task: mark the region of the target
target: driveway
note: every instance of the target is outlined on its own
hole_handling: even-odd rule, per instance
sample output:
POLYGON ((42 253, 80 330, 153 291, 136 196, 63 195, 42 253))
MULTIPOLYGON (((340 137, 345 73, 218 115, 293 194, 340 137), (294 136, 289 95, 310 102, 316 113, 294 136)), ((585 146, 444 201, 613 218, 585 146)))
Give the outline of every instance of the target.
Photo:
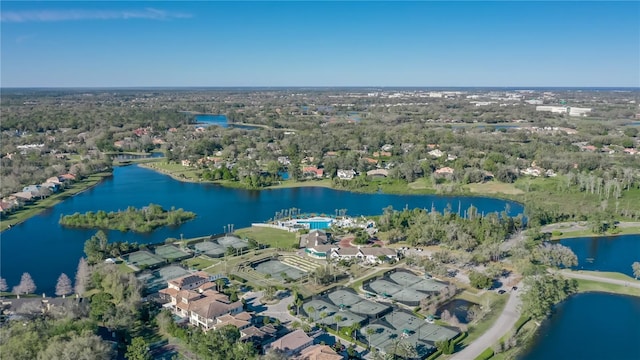
MULTIPOLYGON (((487 348, 498 342, 498 340, 506 334, 511 331, 520 316, 521 307, 520 290, 509 292, 509 298, 501 314, 492 327, 488 330, 472 343, 461 351, 452 355, 451 360, 473 360, 483 352, 487 348)), ((518 288, 522 283, 518 283, 518 288)))
POLYGON ((287 308, 289 304, 293 303, 293 298, 288 291, 280 291, 276 294, 281 297, 279 302, 272 305, 264 304, 260 301, 265 294, 261 291, 257 292, 249 292, 244 295, 243 298, 247 299, 247 304, 250 310, 256 311, 258 314, 278 319, 281 323, 285 325, 298 319, 290 314, 287 308))

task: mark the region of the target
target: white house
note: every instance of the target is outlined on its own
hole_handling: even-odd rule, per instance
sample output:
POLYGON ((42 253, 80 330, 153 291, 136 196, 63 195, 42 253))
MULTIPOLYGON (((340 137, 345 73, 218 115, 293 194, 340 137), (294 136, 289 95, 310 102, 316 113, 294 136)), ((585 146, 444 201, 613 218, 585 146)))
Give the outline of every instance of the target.
POLYGON ((344 180, 350 180, 354 178, 356 173, 355 172, 353 169, 346 170, 344 169, 341 169, 337 170, 337 175, 339 179, 344 180))

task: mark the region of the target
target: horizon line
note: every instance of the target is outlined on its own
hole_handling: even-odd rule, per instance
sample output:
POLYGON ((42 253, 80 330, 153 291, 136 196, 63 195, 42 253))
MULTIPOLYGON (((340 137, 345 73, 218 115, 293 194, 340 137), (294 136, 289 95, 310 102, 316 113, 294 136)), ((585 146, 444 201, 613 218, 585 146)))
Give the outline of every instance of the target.
POLYGON ((469 89, 478 88, 505 88, 538 89, 636 89, 640 90, 640 86, 623 86, 609 85, 605 86, 593 85, 584 86, 568 85, 537 85, 533 86, 527 85, 424 85, 278 85, 274 86, 264 85, 243 85, 221 86, 193 85, 168 86, 164 85, 150 86, 145 86, 140 86, 0 86, 0 90, 27 89, 39 90, 64 89, 70 90, 75 89, 253 89, 289 89, 294 88, 303 89, 307 88, 314 89, 352 89, 356 88, 367 89, 424 89, 465 88, 469 89))

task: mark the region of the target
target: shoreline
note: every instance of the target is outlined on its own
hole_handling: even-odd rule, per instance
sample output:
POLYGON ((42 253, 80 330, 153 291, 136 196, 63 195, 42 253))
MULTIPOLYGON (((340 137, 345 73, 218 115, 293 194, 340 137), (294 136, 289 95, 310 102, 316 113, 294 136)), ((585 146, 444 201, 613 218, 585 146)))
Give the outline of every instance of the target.
POLYGON ((286 183, 290 180, 285 180, 278 184, 260 188, 252 189, 241 186, 233 186, 233 182, 223 181, 198 180, 185 177, 180 177, 173 172, 152 166, 155 161, 151 161, 144 163, 126 164, 129 165, 135 165, 169 176, 175 180, 188 183, 207 184, 213 184, 228 188, 245 190, 250 191, 257 191, 277 189, 312 187, 320 187, 359 194, 375 194, 379 193, 387 195, 404 195, 408 196, 421 195, 433 195, 441 197, 458 197, 463 196, 473 198, 479 198, 496 199, 513 202, 520 205, 524 208, 527 205, 522 201, 515 199, 508 194, 500 193, 460 192, 444 193, 435 193, 430 189, 412 189, 407 187, 407 191, 399 191, 385 192, 380 189, 373 191, 358 191, 358 189, 352 189, 336 188, 332 186, 330 179, 299 181, 291 183, 286 183))
MULTIPOLYGON (((101 177, 93 183, 88 185, 74 193, 67 193, 74 189, 72 188, 58 194, 55 194, 46 199, 39 200, 44 201, 48 200, 53 203, 40 208, 38 202, 31 205, 35 208, 24 209, 24 208, 10 215, 10 216, 19 215, 23 211, 34 211, 24 218, 16 221, 11 221, 10 219, 2 221, 2 225, 0 229, 0 233, 1 233, 23 223, 33 217, 43 212, 44 211, 52 208, 58 204, 70 198, 83 193, 98 185, 105 180, 105 178, 113 176, 113 172, 108 173, 98 173, 88 176, 87 179, 97 176, 101 177), (49 200, 56 195, 56 199, 49 200), (7 221, 10 224, 6 225, 7 221)), ((77 182, 73 186, 79 185, 77 182)))

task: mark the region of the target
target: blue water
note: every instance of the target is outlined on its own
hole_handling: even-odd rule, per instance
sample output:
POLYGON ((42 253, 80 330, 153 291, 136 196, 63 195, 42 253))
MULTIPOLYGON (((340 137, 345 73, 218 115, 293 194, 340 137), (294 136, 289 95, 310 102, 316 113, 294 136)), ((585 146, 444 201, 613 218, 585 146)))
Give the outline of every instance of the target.
POLYGON ((578 265, 574 269, 584 270, 607 271, 618 272, 633 276, 632 268, 631 266, 633 262, 640 261, 640 234, 633 235, 622 235, 613 237, 573 238, 560 240, 560 243, 571 248, 578 258, 578 265))
POLYGON ((206 126, 215 125, 223 127, 228 127, 228 121, 226 116, 224 115, 219 115, 199 114, 201 115, 196 115, 195 117, 197 124, 205 125, 206 126))
POLYGON ((557 306, 554 315, 544 322, 538 330, 538 334, 528 351, 521 356, 520 360, 547 360, 564 359, 597 360, 604 359, 627 360, 635 360, 640 359, 640 327, 638 323, 640 319, 640 297, 636 297, 601 293, 581 293, 573 296, 557 306))
POLYGON ((334 214, 336 209, 348 209, 347 215, 379 215, 384 207, 391 205, 396 209, 408 208, 435 208, 441 210, 448 206, 456 211, 460 207, 463 212, 472 204, 484 213, 504 211, 506 203, 510 208, 510 215, 515 216, 523 212, 523 206, 517 203, 498 199, 477 197, 450 197, 431 195, 358 194, 317 187, 253 191, 226 188, 215 185, 179 182, 167 176, 137 166, 115 167, 113 176, 97 186, 69 199, 13 228, 0 234, 0 272, 11 288, 17 284, 22 272, 30 272, 39 290, 51 293, 58 275, 63 272, 73 278, 79 258, 83 256, 83 245, 96 231, 64 228, 58 224, 60 216, 80 212, 104 210, 115 211, 131 206, 140 207, 153 203, 169 208, 173 206, 195 212, 198 217, 176 229, 162 228, 148 234, 122 233, 114 230, 108 233, 110 240, 144 243, 161 242, 170 237, 179 239, 182 234, 185 238, 220 233, 227 224, 234 224, 236 229, 249 226, 253 222, 261 222, 272 218, 276 211, 296 207, 303 213, 334 214))

